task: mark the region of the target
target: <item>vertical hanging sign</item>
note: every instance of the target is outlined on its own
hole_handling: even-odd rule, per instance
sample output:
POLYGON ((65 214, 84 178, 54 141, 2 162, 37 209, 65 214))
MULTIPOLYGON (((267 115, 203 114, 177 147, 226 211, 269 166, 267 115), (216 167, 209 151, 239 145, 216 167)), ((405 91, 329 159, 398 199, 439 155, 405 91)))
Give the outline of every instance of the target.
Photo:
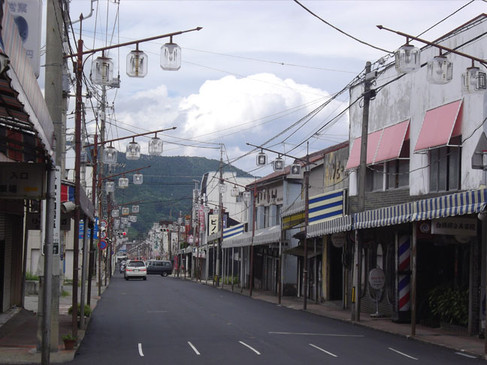
POLYGON ((61 176, 60 167, 56 165, 55 172, 55 204, 53 224, 53 255, 59 255, 60 251, 60 236, 61 214, 60 204, 61 192, 61 176))
POLYGON ((79 225, 79 239, 83 239, 84 237, 84 220, 80 220, 79 225))

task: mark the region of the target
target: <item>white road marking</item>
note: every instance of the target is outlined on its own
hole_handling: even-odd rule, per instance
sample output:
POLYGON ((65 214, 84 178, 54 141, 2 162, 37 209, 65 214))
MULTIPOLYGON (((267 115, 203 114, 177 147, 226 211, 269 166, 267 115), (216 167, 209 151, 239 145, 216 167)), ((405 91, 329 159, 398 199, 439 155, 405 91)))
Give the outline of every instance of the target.
POLYGON ((388 349, 401 355, 414 360, 418 360, 418 358, 413 357, 397 350, 390 347, 388 349))
POLYGON ((321 348, 313 344, 308 344, 311 346, 327 354, 336 358, 337 356, 338 358, 338 356, 321 348))
POLYGON ((259 352, 255 349, 249 345, 243 342, 244 341, 239 341, 239 343, 245 346, 256 353, 257 355, 261 355, 260 352, 259 352))
POLYGON ((291 335, 310 336, 320 336, 339 337, 364 337, 364 335, 353 335, 337 334, 317 333, 308 333, 288 332, 268 332, 269 334, 280 335, 291 335))
POLYGON ((455 354, 469 358, 478 358, 475 356, 464 353, 460 352, 455 352, 455 354))
POLYGON ((142 349, 142 344, 140 343, 138 343, 138 351, 140 356, 143 357, 144 357, 144 355, 142 349))
POLYGON ((198 351, 194 345, 190 342, 188 340, 188 343, 189 345, 196 354, 196 355, 200 355, 199 351, 198 351))

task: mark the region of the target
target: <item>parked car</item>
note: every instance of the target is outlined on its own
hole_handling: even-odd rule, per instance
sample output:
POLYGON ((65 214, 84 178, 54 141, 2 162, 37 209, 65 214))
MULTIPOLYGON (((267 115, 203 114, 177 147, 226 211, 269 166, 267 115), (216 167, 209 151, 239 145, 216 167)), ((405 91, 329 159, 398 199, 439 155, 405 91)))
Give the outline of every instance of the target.
POLYGON ((130 260, 126 265, 124 273, 124 276, 125 280, 129 280, 131 278, 141 278, 144 280, 148 279, 147 278, 147 269, 144 262, 140 260, 130 260))
POLYGON ((151 260, 147 261, 147 274, 158 274, 164 277, 168 276, 168 275, 172 274, 172 262, 167 260, 151 260))

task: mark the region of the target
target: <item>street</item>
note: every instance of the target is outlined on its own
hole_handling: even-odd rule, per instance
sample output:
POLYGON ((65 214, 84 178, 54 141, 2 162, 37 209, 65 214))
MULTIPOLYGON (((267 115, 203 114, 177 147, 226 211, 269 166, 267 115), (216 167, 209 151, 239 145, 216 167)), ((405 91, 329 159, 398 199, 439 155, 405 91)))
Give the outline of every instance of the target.
POLYGON ((77 364, 160 364, 164 363, 181 364, 319 364, 327 363, 342 364, 412 364, 466 364, 483 363, 483 360, 471 358, 451 350, 345 323, 297 310, 291 309, 186 280, 156 275, 148 276, 147 281, 137 280, 125 281, 122 275, 116 273, 92 315, 88 330, 72 363, 77 364))

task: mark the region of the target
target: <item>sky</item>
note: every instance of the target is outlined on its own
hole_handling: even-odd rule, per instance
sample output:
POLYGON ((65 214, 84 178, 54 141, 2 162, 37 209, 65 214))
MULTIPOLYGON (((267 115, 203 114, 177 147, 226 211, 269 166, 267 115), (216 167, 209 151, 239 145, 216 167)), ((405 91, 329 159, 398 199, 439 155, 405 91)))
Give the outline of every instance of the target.
MULTIPOLYGON (((222 155, 225 162, 258 176, 264 176, 272 171, 271 167, 255 168, 255 146, 265 147, 270 162, 280 153, 285 154, 286 163, 292 163, 292 159, 348 140, 348 120, 345 110, 348 104, 348 91, 332 99, 363 71, 366 61, 391 60, 391 53, 405 43, 404 37, 376 28, 378 24, 431 41, 487 11, 487 2, 482 0, 470 1, 339 1, 247 0, 243 1, 221 0, 208 1, 162 0, 100 0, 94 3, 94 13, 89 19, 90 0, 71 0, 71 20, 77 20, 83 13, 82 36, 86 50, 129 42, 180 31, 202 27, 201 31, 192 31, 172 38, 182 48, 182 65, 179 71, 165 71, 159 66, 160 48, 169 38, 140 43, 138 48, 149 56, 149 70, 146 78, 129 78, 125 71, 126 56, 135 46, 117 48, 104 55, 113 58, 115 74, 120 74, 120 87, 107 92, 108 139, 168 128, 177 128, 158 135, 164 142, 164 156, 186 155, 219 159, 222 155)), ((102 54, 96 54, 86 60, 85 72, 88 76, 91 61, 102 54)), ((137 138, 144 153, 149 138, 137 138)), ((94 122, 88 117, 87 132, 94 133, 94 122)), ((78 39, 80 22, 72 25, 78 39)), ((124 153, 127 141, 115 146, 124 153)), ((90 102, 97 106, 97 98, 92 98, 90 102)), ((411 42, 421 48, 421 43, 411 42)))

